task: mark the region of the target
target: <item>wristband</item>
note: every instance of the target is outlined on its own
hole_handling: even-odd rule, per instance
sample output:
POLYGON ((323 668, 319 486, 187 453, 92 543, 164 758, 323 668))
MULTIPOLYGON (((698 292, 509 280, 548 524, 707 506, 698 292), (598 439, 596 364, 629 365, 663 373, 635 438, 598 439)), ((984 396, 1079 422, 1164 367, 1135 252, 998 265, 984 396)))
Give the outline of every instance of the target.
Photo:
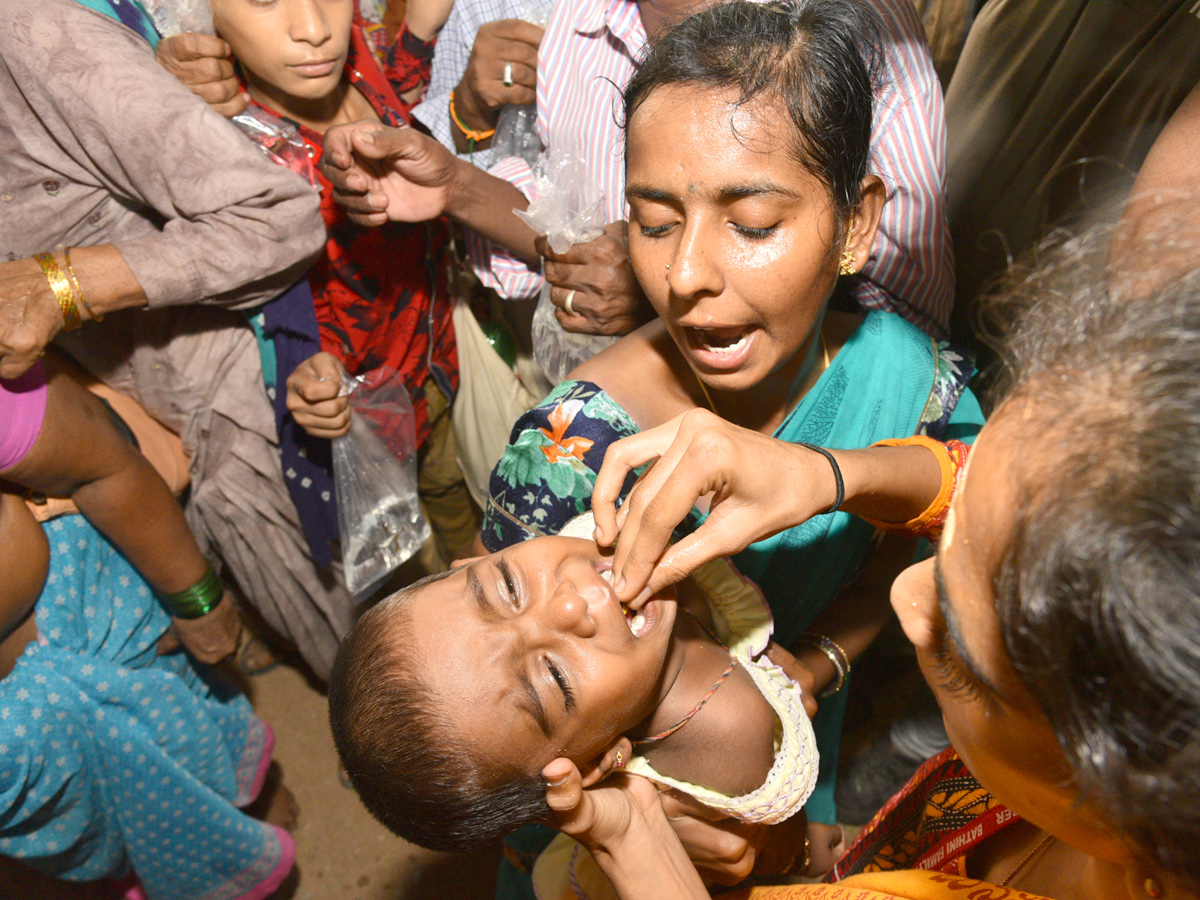
POLYGON ((834 503, 822 514, 829 514, 837 511, 844 500, 844 482, 838 463, 830 451, 822 447, 806 442, 794 442, 799 446, 807 448, 824 456, 832 467, 836 485, 836 494, 834 503))
POLYGON ((75 294, 67 277, 50 252, 37 254, 34 258, 39 264, 56 299, 64 322, 64 330, 71 331, 81 326, 81 320, 76 303, 75 294))
POLYGON ((851 670, 851 665, 844 649, 836 642, 826 636, 810 632, 804 632, 796 639, 796 643, 809 646, 822 652, 829 658, 837 673, 837 681, 832 685, 827 687, 816 696, 819 698, 825 698, 835 695, 843 688, 851 670))
POLYGON ((449 112, 452 120, 464 136, 471 142, 473 151, 473 143, 491 138, 495 133, 495 128, 482 131, 470 129, 462 123, 457 114, 455 106, 455 92, 451 90, 449 100, 449 112))
POLYGON ((166 610, 173 618, 188 619, 197 619, 211 612, 219 603, 224 592, 223 585, 210 563, 200 580, 190 587, 182 591, 173 593, 154 592, 166 610))

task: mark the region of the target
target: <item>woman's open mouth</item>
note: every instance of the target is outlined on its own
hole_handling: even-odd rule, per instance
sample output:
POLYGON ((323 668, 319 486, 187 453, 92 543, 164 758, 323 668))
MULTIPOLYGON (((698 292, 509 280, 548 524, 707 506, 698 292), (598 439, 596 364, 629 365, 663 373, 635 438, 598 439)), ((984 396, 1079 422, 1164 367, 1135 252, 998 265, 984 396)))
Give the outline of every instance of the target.
POLYGON ((685 327, 684 330, 689 347, 699 362, 712 369, 730 369, 741 365, 749 356, 757 329, 753 326, 730 326, 732 327, 705 328, 685 327))

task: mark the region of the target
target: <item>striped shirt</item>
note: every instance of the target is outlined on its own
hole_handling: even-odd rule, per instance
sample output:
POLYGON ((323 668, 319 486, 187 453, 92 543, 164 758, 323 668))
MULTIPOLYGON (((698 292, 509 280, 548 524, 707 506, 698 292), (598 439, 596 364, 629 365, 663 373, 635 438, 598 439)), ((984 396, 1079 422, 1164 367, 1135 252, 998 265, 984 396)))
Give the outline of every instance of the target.
MULTIPOLYGON (((883 178, 888 196, 870 257, 855 287, 856 298, 864 308, 896 311, 925 331, 941 336, 948 325, 953 295, 953 260, 945 207, 945 125, 942 92, 931 61, 922 26, 910 0, 870 0, 881 18, 885 43, 884 85, 876 99, 869 170, 883 178)), ((595 187, 603 192, 607 221, 627 219, 621 121, 621 89, 628 81, 647 41, 635 0, 557 0, 539 52, 537 90, 539 131, 544 147, 587 147, 588 165, 595 187)), ((471 234, 469 244, 473 267, 484 282, 507 297, 529 297, 540 290, 541 275, 499 245, 471 234)), ((535 194, 531 169, 522 159, 508 158, 494 162, 489 172, 513 184, 533 201, 535 194)))

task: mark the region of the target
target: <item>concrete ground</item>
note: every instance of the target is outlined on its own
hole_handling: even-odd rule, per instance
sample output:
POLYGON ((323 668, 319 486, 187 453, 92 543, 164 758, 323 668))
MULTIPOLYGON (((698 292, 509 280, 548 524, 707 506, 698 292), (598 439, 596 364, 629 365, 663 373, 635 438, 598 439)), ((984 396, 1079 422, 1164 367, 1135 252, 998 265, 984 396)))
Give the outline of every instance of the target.
POLYGON ((339 782, 337 758, 328 725, 326 698, 295 669, 282 664, 271 672, 249 679, 248 691, 258 714, 271 724, 277 735, 275 758, 282 769, 283 779, 297 799, 300 811, 295 834, 298 874, 288 888, 278 895, 281 900, 478 900, 493 897, 499 850, 464 856, 436 853, 415 847, 390 834, 367 813, 352 790, 339 782))

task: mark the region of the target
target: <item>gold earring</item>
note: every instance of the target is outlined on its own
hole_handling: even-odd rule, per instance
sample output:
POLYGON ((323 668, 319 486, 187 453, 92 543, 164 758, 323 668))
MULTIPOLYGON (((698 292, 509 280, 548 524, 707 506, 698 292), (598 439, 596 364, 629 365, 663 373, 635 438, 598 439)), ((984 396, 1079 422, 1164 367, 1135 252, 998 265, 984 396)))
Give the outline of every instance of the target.
POLYGON ((615 755, 615 768, 624 768, 624 763, 622 751, 618 749, 615 755))
POLYGON ((842 253, 839 272, 842 276, 854 274, 854 267, 856 260, 856 253, 848 247, 852 243, 854 232, 854 224, 852 220, 844 242, 846 247, 842 253))

